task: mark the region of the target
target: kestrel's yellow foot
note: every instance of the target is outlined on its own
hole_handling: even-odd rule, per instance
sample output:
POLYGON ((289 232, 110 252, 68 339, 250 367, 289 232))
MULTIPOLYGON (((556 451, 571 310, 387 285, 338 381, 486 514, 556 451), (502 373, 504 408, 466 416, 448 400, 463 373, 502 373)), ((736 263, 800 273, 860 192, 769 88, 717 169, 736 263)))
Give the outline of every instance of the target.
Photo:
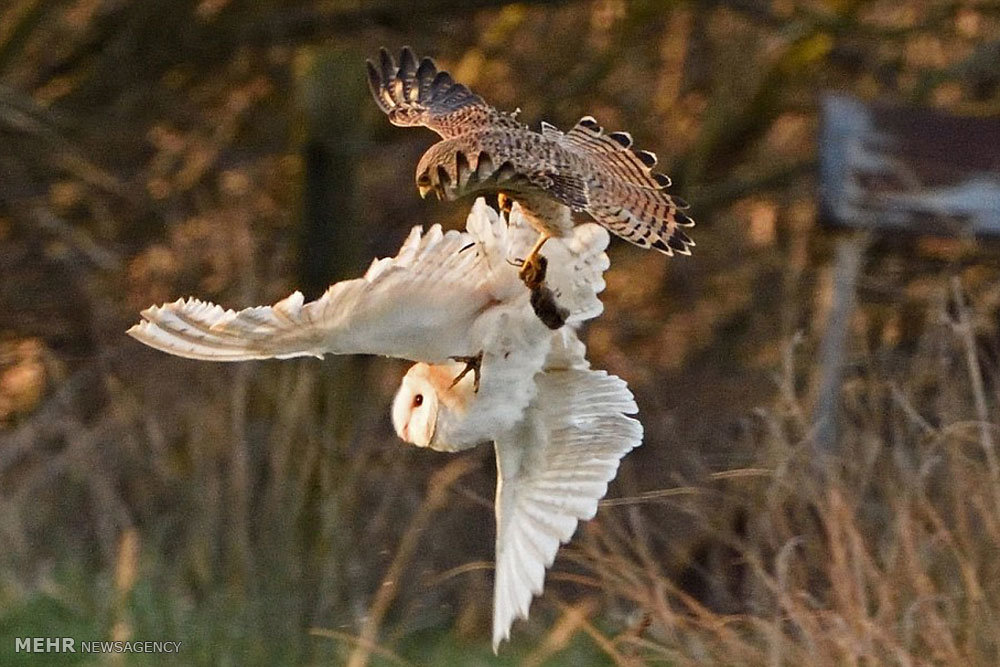
POLYGON ((549 233, 544 232, 539 235, 538 239, 522 263, 519 275, 522 280, 530 290, 534 290, 543 284, 546 275, 547 263, 547 259, 539 254, 542 247, 550 237, 549 233))
POLYGON ((511 211, 513 203, 513 199, 512 199, 503 192, 497 192, 497 198, 499 209, 508 215, 511 211))
POLYGON ((547 270, 547 259, 543 256, 533 252, 522 264, 518 275, 530 290, 536 290, 541 286, 545 279, 547 270))
POLYGON ((569 310, 559 306, 555 299, 553 291, 543 284, 531 290, 530 302, 537 317, 550 329, 557 330, 564 325, 569 315, 569 310))
POLYGON ((473 372, 474 378, 474 393, 478 393, 480 382, 480 374, 483 355, 481 350, 476 356, 459 356, 451 357, 453 361, 464 363, 465 367, 455 378, 450 386, 453 387, 459 383, 470 371, 473 372))

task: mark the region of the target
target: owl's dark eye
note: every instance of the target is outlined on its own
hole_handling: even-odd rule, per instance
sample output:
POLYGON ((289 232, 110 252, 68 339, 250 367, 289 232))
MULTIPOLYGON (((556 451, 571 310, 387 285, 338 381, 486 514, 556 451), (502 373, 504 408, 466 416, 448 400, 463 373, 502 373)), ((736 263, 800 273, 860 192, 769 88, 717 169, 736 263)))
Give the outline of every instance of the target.
POLYGON ((424 398, 422 394, 416 394, 413 400, 413 403, 414 407, 418 407, 422 405, 424 398))

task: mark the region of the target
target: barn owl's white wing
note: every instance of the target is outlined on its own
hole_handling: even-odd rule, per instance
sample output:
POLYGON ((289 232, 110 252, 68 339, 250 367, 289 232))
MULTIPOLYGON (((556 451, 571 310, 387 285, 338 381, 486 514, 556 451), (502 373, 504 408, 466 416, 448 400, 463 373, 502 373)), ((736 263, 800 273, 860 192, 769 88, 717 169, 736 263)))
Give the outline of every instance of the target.
POLYGON ((642 441, 642 425, 626 415, 637 413, 637 407, 625 382, 616 376, 590 369, 583 358, 583 348, 570 329, 555 334, 545 371, 536 376, 537 392, 521 423, 495 440, 498 471, 496 510, 497 527, 493 633, 494 651, 509 634, 511 625, 517 617, 527 617, 531 598, 542 591, 545 569, 552 564, 560 543, 570 540, 579 520, 592 519, 611 479, 615 476, 621 458, 642 441))
MULTIPOLYGON (((470 339, 473 323, 485 312, 498 305, 527 305, 528 295, 509 259, 527 254, 532 235, 519 215, 508 223, 479 198, 468 219, 467 232, 443 232, 438 225, 423 233, 415 227, 395 258, 376 260, 362 278, 335 283, 320 299, 306 304, 298 291, 275 305, 234 311, 192 298, 145 309, 142 321, 127 332, 144 343, 165 352, 190 358, 223 361, 337 354, 376 354, 437 363, 453 356, 477 354, 483 342, 470 339)), ((567 293, 560 301, 577 319, 601 312, 596 292, 603 288, 601 273, 608 264, 604 251, 608 239, 585 228, 562 243, 554 243, 552 252, 563 255, 568 266, 585 268, 576 275, 563 268, 553 273, 567 293)))
MULTIPOLYGON (((573 326, 598 316, 603 312, 603 305, 596 295, 605 289, 603 274, 610 265, 610 260, 604 251, 608 245, 610 237, 607 229, 595 223, 583 223, 574 228, 572 236, 562 239, 550 239, 544 247, 542 253, 548 260, 546 283, 553 292, 558 303, 570 312, 566 323, 573 326)), ((520 223, 518 206, 511 213, 512 222, 520 223)), ((523 223, 530 231, 529 248, 537 236, 534 230, 523 223)))
POLYGON ((395 258, 375 260, 362 278, 335 283, 316 301, 305 303, 299 291, 274 305, 234 311, 195 299, 181 300, 142 311, 144 321, 127 332, 148 345, 179 356, 220 361, 322 355, 326 353, 374 353, 416 359, 441 360, 449 355, 434 352, 435 342, 456 354, 465 354, 463 346, 455 344, 475 316, 492 298, 485 287, 490 277, 482 265, 482 256, 462 249, 469 243, 465 235, 455 231, 444 233, 438 225, 424 233, 414 227, 395 258))
MULTIPOLYGON (((575 226, 570 236, 550 239, 543 248, 542 253, 549 261, 545 283, 552 290, 559 305, 569 311, 567 324, 578 325, 603 313, 603 305, 597 297, 605 288, 603 274, 611 264, 605 252, 610 238, 608 231, 597 223, 585 223, 575 226)), ((509 217, 509 226, 498 236, 478 227, 488 219, 481 217, 475 222, 470 216, 469 232, 483 240, 490 249, 492 256, 502 256, 505 251, 507 264, 515 264, 522 259, 538 238, 538 233, 524 218, 520 205, 515 202, 509 217)))

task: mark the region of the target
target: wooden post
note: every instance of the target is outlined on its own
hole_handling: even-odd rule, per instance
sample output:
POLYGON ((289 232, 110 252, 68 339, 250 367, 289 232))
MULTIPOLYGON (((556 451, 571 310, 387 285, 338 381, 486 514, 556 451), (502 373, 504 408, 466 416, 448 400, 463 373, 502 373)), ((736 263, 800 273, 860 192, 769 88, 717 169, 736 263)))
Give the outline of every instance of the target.
POLYGON ((839 241, 836 248, 833 293, 833 301, 819 353, 819 386, 814 407, 813 421, 816 429, 813 443, 818 463, 822 463, 825 458, 837 452, 837 428, 839 401, 850 321, 854 310, 857 281, 867 240, 867 234, 857 234, 839 241))

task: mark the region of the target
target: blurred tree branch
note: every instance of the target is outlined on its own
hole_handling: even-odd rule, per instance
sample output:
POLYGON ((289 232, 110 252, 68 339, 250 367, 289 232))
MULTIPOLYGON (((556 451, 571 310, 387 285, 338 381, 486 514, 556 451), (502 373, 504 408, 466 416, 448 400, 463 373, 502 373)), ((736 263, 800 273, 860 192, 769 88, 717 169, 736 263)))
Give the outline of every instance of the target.
POLYGON ((799 179, 814 173, 818 163, 811 158, 796 163, 776 165, 773 169, 751 177, 735 176, 725 181, 693 187, 687 197, 697 203, 699 215, 709 218, 713 212, 747 196, 760 194, 787 187, 799 179))
POLYGON ((51 10, 55 9, 59 3, 46 0, 32 0, 27 9, 23 11, 14 28, 9 30, 9 35, 0 45, 0 73, 4 72, 9 66, 12 60, 20 55, 25 45, 38 27, 49 14, 51 10))
POLYGON ((513 5, 529 6, 533 5, 556 6, 573 3, 581 0, 525 0, 519 3, 508 0, 430 0, 409 8, 410 11, 400 12, 399 4, 390 0, 377 0, 363 5, 328 9, 318 9, 314 7, 282 8, 249 24, 235 35, 235 44, 260 46, 315 41, 329 36, 351 34, 358 30, 377 26, 400 30, 413 30, 415 26, 435 20, 513 5))

